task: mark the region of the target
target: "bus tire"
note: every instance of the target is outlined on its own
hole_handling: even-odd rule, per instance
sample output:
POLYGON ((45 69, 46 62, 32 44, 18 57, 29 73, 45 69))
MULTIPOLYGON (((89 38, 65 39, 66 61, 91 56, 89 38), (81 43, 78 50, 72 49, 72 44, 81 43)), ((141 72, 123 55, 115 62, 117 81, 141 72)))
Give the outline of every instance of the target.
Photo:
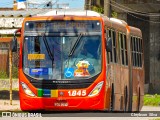
POLYGON ((111 98, 110 106, 110 110, 111 112, 114 111, 114 84, 112 82, 111 93, 110 100, 111 98))
POLYGON ((126 85, 124 92, 124 111, 127 111, 127 107, 128 99, 128 89, 126 85))
POLYGON ((140 111, 140 89, 139 87, 138 94, 138 102, 137 107, 137 111, 140 111))

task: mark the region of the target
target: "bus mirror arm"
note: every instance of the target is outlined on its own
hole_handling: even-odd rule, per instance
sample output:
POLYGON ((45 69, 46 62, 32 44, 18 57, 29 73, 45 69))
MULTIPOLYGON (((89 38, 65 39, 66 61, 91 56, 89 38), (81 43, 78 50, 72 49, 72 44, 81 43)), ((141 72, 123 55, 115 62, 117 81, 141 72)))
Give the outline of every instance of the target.
POLYGON ((19 32, 21 32, 21 29, 19 29, 15 31, 14 34, 13 38, 11 42, 11 51, 13 52, 17 52, 17 41, 16 34, 19 32))
POLYGON ((107 52, 112 52, 112 40, 109 36, 106 40, 106 48, 107 52))

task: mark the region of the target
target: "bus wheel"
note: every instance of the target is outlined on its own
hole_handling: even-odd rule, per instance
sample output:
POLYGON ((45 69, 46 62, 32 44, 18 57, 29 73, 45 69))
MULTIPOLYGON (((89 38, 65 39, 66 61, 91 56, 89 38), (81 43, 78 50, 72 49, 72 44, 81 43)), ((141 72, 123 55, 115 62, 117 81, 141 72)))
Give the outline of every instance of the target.
POLYGON ((111 100, 110 105, 110 111, 114 111, 114 84, 112 82, 111 95, 110 100, 111 98, 110 102, 111 100))
POLYGON ((126 85, 124 92, 124 111, 127 111, 127 107, 128 97, 128 90, 126 85))
POLYGON ((140 89, 139 87, 138 98, 138 102, 137 107, 137 111, 140 111, 140 89))

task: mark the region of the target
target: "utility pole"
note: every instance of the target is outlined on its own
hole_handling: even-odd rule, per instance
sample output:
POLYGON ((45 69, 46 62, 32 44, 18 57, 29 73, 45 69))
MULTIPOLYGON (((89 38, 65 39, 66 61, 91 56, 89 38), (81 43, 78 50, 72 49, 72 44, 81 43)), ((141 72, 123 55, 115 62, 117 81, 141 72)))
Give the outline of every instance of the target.
POLYGON ((92 8, 92 3, 91 5, 92 1, 93 0, 89 0, 89 10, 93 9, 92 8))
POLYGON ((85 10, 91 10, 91 6, 92 0, 85 0, 85 10))
POLYGON ((13 0, 13 10, 17 10, 17 4, 16 0, 13 0))
POLYGON ((9 75, 10 89, 10 105, 12 105, 12 50, 11 49, 12 43, 10 43, 9 48, 9 75))
POLYGON ((110 17, 111 17, 111 4, 110 6, 111 1, 109 0, 104 0, 104 15, 110 17))

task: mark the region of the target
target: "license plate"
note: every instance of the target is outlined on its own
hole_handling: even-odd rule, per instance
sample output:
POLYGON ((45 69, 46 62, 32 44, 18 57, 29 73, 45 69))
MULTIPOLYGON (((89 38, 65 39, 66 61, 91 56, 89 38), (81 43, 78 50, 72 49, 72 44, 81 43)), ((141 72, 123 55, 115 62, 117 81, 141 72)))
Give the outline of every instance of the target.
POLYGON ((64 107, 68 106, 68 103, 66 101, 65 103, 61 102, 56 102, 55 101, 54 106, 66 106, 64 107))

